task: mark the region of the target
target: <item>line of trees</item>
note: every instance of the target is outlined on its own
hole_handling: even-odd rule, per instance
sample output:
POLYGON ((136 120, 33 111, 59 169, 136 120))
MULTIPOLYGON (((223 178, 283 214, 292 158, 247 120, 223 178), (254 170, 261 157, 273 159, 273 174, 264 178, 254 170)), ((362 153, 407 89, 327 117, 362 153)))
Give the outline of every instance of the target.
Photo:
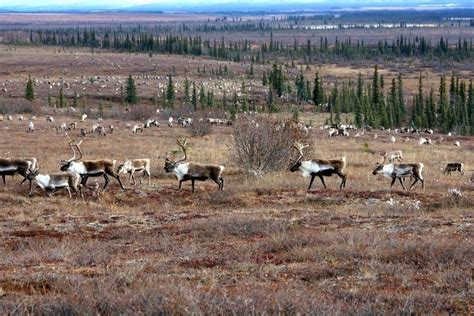
POLYGON ((295 38, 293 44, 275 40, 272 31, 259 47, 252 47, 251 43, 246 39, 235 41, 227 40, 223 37, 219 40, 202 39, 200 35, 192 36, 176 35, 146 31, 106 30, 91 28, 88 29, 43 29, 31 30, 27 33, 23 31, 17 31, 15 36, 5 36, 2 42, 10 44, 56 45, 68 47, 85 47, 107 49, 111 49, 115 51, 189 55, 198 56, 205 55, 217 59, 238 62, 244 61, 263 64, 276 57, 302 60, 306 62, 338 60, 367 60, 377 58, 389 58, 393 59, 413 57, 425 59, 434 59, 459 61, 474 58, 474 47, 471 39, 461 38, 455 43, 449 43, 447 39, 441 37, 438 41, 433 41, 422 36, 409 37, 401 35, 393 40, 382 39, 375 44, 368 44, 361 40, 354 41, 350 38, 341 41, 337 37, 331 44, 327 37, 321 37, 315 41, 308 39, 302 44, 295 38))
POLYGON ((296 96, 298 100, 313 103, 316 110, 330 113, 330 123, 341 123, 341 113, 354 113, 354 124, 359 127, 368 125, 374 127, 394 128, 408 125, 417 128, 433 128, 445 133, 451 131, 467 135, 474 135, 474 92, 472 79, 468 82, 461 80, 454 73, 451 77, 448 90, 446 74, 440 77, 439 87, 436 92, 433 87, 427 93, 423 89, 423 77, 420 73, 417 93, 412 97, 411 111, 407 111, 408 101, 404 93, 403 80, 401 74, 391 80, 390 85, 386 86, 384 76, 380 75, 376 65, 370 84, 365 84, 363 77, 360 73, 355 84, 350 80, 340 83, 336 82, 331 88, 324 88, 323 81, 317 72, 312 87, 301 72, 297 77, 296 84, 297 92, 296 96))

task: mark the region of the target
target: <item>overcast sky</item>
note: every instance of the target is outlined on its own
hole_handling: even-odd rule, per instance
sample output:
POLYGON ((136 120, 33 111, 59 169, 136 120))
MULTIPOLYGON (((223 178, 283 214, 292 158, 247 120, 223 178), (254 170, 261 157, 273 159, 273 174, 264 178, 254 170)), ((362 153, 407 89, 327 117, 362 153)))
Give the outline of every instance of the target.
POLYGON ((144 4, 165 2, 169 0, 164 1, 160 0, 126 0, 124 1, 112 0, 59 0, 61 1, 55 0, 0 0, 0 6, 4 5, 7 6, 32 6, 55 5, 95 5, 99 4, 105 6, 120 6, 125 5, 130 6, 144 4))
POLYGON ((470 3, 470 0, 366 0, 362 1, 358 0, 344 0, 340 1, 328 0, 0 0, 0 8, 5 7, 42 7, 46 6, 69 7, 91 7, 111 8, 130 7, 138 5, 151 4, 163 4, 176 6, 215 5, 230 3, 238 4, 244 6, 249 4, 260 5, 272 4, 277 5, 300 3, 313 4, 342 5, 340 4, 363 6, 397 3, 398 5, 406 3, 415 4, 450 4, 470 3))

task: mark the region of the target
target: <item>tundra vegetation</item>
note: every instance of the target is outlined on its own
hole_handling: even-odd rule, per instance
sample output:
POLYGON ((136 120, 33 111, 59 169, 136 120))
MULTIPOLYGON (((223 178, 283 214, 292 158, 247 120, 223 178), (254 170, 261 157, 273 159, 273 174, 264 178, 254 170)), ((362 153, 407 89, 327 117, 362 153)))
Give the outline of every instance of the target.
POLYGON ((472 294, 474 197, 472 180, 474 139, 473 42, 473 10, 393 11, 266 15, 103 14, 29 15, 0 14, 0 87, 0 174, 6 178, 0 186, 0 312, 4 314, 262 314, 388 314, 473 314, 474 306, 472 294), (375 172, 382 159, 385 166, 400 173, 375 172), (179 191, 176 177, 191 181, 210 180, 192 185, 185 181, 179 191), (30 191, 24 180, 30 180, 42 189, 30 191), (307 191, 309 180, 324 175, 324 185, 318 178, 307 191))

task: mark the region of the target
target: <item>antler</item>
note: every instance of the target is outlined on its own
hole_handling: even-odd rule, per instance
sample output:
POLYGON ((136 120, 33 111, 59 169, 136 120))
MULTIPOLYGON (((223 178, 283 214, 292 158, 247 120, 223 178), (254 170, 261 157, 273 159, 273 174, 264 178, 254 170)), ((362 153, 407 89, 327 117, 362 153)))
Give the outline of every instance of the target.
POLYGON ((189 147, 189 145, 186 138, 182 140, 178 139, 177 138, 177 142, 178 146, 182 148, 184 155, 181 159, 177 160, 176 163, 178 162, 185 161, 187 158, 187 153, 186 151, 189 147))
POLYGON ((75 145, 78 150, 80 154, 80 157, 72 161, 77 161, 81 159, 83 155, 83 154, 79 146, 80 146, 83 141, 83 139, 82 139, 76 144, 75 145))
POLYGON ((69 163, 75 161, 77 161, 81 159, 83 155, 81 150, 80 147, 79 147, 83 140, 82 138, 78 143, 74 144, 73 142, 67 133, 65 133, 66 137, 69 139, 68 143, 70 147, 73 152, 73 157, 68 160, 61 160, 60 163, 69 163), (80 154, 80 158, 76 158, 76 152, 75 152, 74 148, 75 146, 78 150, 80 154))
POLYGON ((384 164, 387 158, 387 152, 384 152, 380 154, 383 158, 383 160, 381 164, 382 166, 384 164))
POLYGON ((303 149, 309 146, 310 145, 305 145, 298 141, 295 141, 293 145, 293 149, 294 148, 298 151, 299 155, 300 156, 296 159, 293 159, 291 160, 298 161, 304 158, 304 156, 303 149))

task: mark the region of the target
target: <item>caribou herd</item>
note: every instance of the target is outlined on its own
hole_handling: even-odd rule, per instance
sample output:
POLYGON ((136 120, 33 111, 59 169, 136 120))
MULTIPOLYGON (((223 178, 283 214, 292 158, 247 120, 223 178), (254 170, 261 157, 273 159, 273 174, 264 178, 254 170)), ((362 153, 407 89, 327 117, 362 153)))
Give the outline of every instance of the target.
MULTIPOLYGON (((49 197, 62 188, 67 190, 71 198, 73 192, 78 196, 83 197, 83 188, 98 191, 97 187, 87 186, 88 179, 92 177, 103 177, 105 181, 102 191, 106 190, 111 178, 115 179, 122 189, 126 191, 119 174, 128 174, 128 186, 137 184, 135 173, 141 173, 140 184, 147 178, 147 184, 151 185, 151 159, 147 158, 127 160, 119 164, 113 159, 82 160, 83 154, 81 146, 87 134, 97 134, 100 138, 114 132, 114 126, 110 125, 106 128, 97 123, 93 124, 91 129, 80 128, 80 141, 72 141, 67 132, 78 129, 78 123, 73 122, 68 124, 62 123, 56 126, 56 131, 65 134, 68 139, 68 145, 72 152, 72 157, 66 160, 60 160, 60 172, 45 174, 41 174, 37 159, 32 157, 24 158, 18 158, 6 157, 0 158, 0 174, 6 187, 6 176, 19 175, 23 177, 22 182, 29 181, 30 187, 29 196, 38 188, 42 189, 49 197)), ((187 161, 187 151, 190 145, 186 139, 177 139, 177 144, 184 156, 175 160, 171 154, 166 153, 164 168, 165 173, 174 173, 179 183, 178 190, 181 190, 183 181, 191 181, 192 192, 195 193, 195 182, 211 180, 217 184, 219 192, 224 190, 223 165, 203 164, 187 161)), ((328 160, 305 157, 304 151, 309 145, 297 140, 292 147, 296 152, 297 156, 290 159, 288 171, 293 172, 300 171, 303 177, 309 177, 310 181, 307 190, 310 190, 316 177, 320 179, 322 186, 326 188, 325 178, 336 174, 341 180, 339 189, 345 189, 347 177, 346 168, 347 164, 346 157, 328 160)), ((405 178, 414 179, 408 188, 412 189, 419 181, 423 190, 425 185, 423 176, 424 164, 420 162, 416 163, 405 163, 402 151, 396 150, 380 153, 383 159, 381 163, 377 162, 372 174, 385 176, 391 180, 391 188, 397 180, 405 191, 405 178)), ((329 137, 341 136, 348 137, 350 131, 356 130, 355 126, 347 125, 330 126, 326 125, 321 128, 328 130, 329 137)), ((127 125, 134 134, 141 132, 150 127, 160 127, 158 119, 146 119, 143 124, 127 125)), ((447 163, 443 173, 450 176, 452 172, 458 172, 463 176, 465 171, 463 162, 447 163)), ((176 120, 170 117, 168 121, 168 126, 173 127, 173 121, 184 128, 193 124, 193 119, 188 117, 180 117, 176 120)), ((217 125, 231 125, 232 121, 221 119, 207 118, 206 123, 217 125)), ((36 131, 34 123, 35 117, 29 117, 28 130, 31 134, 36 131)), ((433 143, 429 137, 421 137, 417 143, 421 145, 429 145, 433 143)), ((420 131, 407 129, 393 131, 397 133, 420 133, 420 131)), ((301 124, 296 125, 307 134, 311 127, 301 124)), ((356 134, 355 137, 362 137, 366 131, 372 131, 369 127, 356 134)), ((46 121, 52 123, 56 121, 52 116, 47 116, 46 121)), ((396 139, 393 135, 389 138, 391 143, 395 143, 396 139)), ((82 115, 81 122, 85 121, 88 116, 82 115)), ((432 134, 432 130, 424 130, 425 134, 432 134)), ((459 141, 455 141, 454 146, 460 146, 459 141)), ((25 119, 20 115, 19 121, 25 119)), ((7 120, 13 120, 10 115, 7 120)))

